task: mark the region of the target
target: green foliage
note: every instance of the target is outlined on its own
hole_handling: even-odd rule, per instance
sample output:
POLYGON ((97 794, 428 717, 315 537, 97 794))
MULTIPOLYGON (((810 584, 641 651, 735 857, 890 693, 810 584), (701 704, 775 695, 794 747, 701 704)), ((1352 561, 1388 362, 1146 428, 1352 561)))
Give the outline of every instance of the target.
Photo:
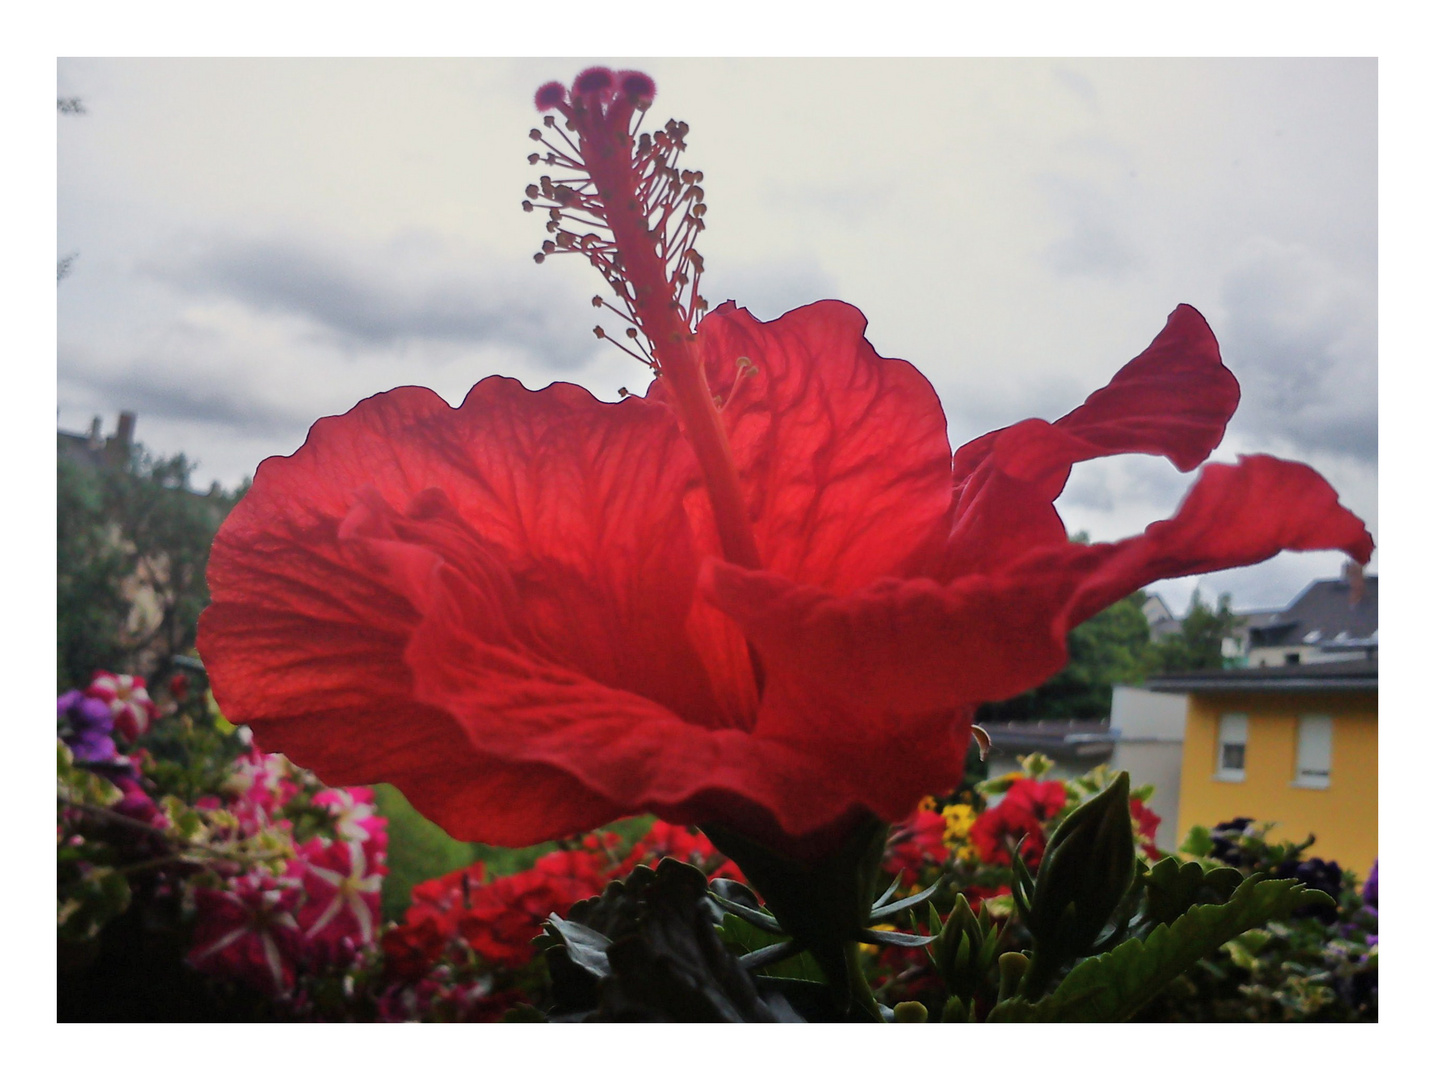
MULTIPOLYGON (((791 941, 790 937, 765 930, 730 912, 726 912, 718 929, 719 936, 737 955, 744 956, 791 941)), ((761 969, 764 975, 820 983, 825 982, 825 976, 809 952, 803 951, 770 964, 762 965, 761 969)))
POLYGON ((1198 590, 1193 593, 1190 610, 1182 622, 1180 632, 1161 639, 1152 646, 1151 659, 1153 670, 1166 673, 1221 668, 1224 662, 1222 646, 1224 640, 1234 635, 1238 618, 1230 609, 1230 597, 1227 593, 1220 596, 1215 607, 1207 606, 1198 590))
POLYGON ((123 463, 91 463, 61 456, 57 465, 57 690, 86 685, 96 669, 124 670, 150 678, 170 656, 187 652, 193 645, 198 616, 209 599, 204 575, 208 552, 217 529, 244 490, 229 494, 216 486, 203 495, 188 488, 194 466, 183 454, 157 459, 138 446, 123 463))
POLYGON ((1222 642, 1235 634, 1239 617, 1231 611, 1229 595, 1221 595, 1215 607, 1207 605, 1197 590, 1179 632, 1153 642, 1142 607, 1148 596, 1139 590, 1070 631, 1067 641, 1069 659, 1065 667, 1041 686, 1007 701, 984 704, 978 709, 977 722, 1004 720, 1068 719, 1100 719, 1110 716, 1113 685, 1139 685, 1151 673, 1197 670, 1223 667, 1222 642))
POLYGON ((987 1018, 994 1022, 1113 1022, 1131 1019, 1177 976, 1223 944, 1270 921, 1288 917, 1298 908, 1329 898, 1323 892, 1306 888, 1295 880, 1261 880, 1253 877, 1243 882, 1226 903, 1195 906, 1171 924, 1160 924, 1144 939, 1130 939, 1109 952, 1083 961, 1048 995, 1035 1003, 1015 996, 997 1004, 987 1018))
POLYGON ((97 471, 63 457, 58 460, 57 485, 57 644, 58 690, 85 685, 96 668, 116 669, 126 654, 121 640, 130 605, 121 590, 121 583, 132 571, 133 559, 116 542, 107 525, 104 490, 97 471))
POLYGON ((1062 963, 1089 950, 1131 887, 1135 869, 1135 847, 1129 808, 1129 775, 1122 771, 1104 791, 1080 805, 1056 828, 1048 844, 1026 906, 1026 925, 1036 943, 1025 987, 1028 992, 1039 990, 1062 963))
POLYGON ((480 859, 482 846, 454 840, 438 826, 419 814, 396 788, 386 784, 374 786, 375 802, 380 815, 388 819, 388 873, 382 884, 382 913, 385 919, 401 920, 409 904, 413 885, 470 865, 480 859))
MULTIPOLYGON (((1204 855, 1219 854, 1228 866, 1201 859, 1207 885, 1218 880, 1228 885, 1231 875, 1305 875, 1336 900, 1334 910, 1327 906, 1294 912, 1291 916, 1242 934, 1176 978, 1136 1018, 1145 1021, 1277 1022, 1282 1021, 1375 1021, 1378 1016, 1378 912, 1357 890, 1354 874, 1317 859, 1305 859, 1310 843, 1268 842, 1266 836, 1272 826, 1242 819, 1189 835, 1182 848, 1204 855)), ((1182 876, 1191 876, 1190 863, 1181 866, 1182 876)))

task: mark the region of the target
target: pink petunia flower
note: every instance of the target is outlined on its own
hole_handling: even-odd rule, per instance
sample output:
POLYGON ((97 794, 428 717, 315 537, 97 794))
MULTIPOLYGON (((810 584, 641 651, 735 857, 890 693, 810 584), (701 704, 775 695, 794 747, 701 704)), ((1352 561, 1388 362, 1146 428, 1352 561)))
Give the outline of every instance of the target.
POLYGON ((148 730, 151 721, 159 715, 158 708, 148 695, 145 681, 141 676, 119 675, 100 670, 95 676, 86 692, 88 696, 104 702, 110 707, 116 731, 132 743, 148 730))
POLYGON ((386 871, 381 858, 372 859, 359 841, 329 841, 316 837, 299 847, 291 872, 301 879, 306 899, 296 916, 306 938, 332 950, 372 944, 379 916, 382 879, 386 871))
POLYGON ((226 889, 196 888, 195 893, 198 922, 188 960, 197 970, 223 978, 233 978, 282 999, 294 989, 296 959, 302 955, 304 942, 295 914, 300 895, 296 882, 288 879, 275 879, 256 871, 230 880, 226 889))
POLYGON ((373 801, 373 789, 366 787, 326 788, 312 799, 313 805, 326 808, 332 815, 335 835, 343 840, 363 843, 373 851, 376 842, 386 849, 387 819, 379 815, 373 801))

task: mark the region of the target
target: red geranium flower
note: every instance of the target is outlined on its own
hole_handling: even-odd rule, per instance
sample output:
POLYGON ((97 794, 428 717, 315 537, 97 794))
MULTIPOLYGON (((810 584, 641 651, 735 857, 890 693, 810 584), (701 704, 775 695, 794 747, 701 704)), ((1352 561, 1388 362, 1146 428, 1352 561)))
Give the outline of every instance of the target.
POLYGON ((664 858, 671 858, 691 864, 704 871, 710 878, 725 877, 744 882, 745 878, 739 867, 719 851, 705 835, 688 827, 674 825, 661 821, 655 821, 647 833, 634 844, 628 855, 612 874, 617 878, 626 877, 629 872, 638 865, 654 867, 664 858))
POLYGON ((1147 858, 1155 860, 1160 858, 1160 852, 1155 843, 1155 836, 1162 819, 1141 800, 1133 797, 1130 801, 1130 810, 1137 840, 1147 858))
POLYGON ((901 876, 902 888, 910 887, 918 882, 923 872, 932 867, 941 866, 946 860, 949 853, 944 840, 946 822, 941 814, 930 810, 919 810, 895 830, 889 839, 882 866, 884 873, 901 876))
POLYGON ((517 967, 534 957, 533 940, 550 914, 566 915, 574 903, 600 893, 607 882, 602 857, 590 851, 555 851, 541 857, 531 869, 497 879, 472 893, 469 906, 458 914, 456 928, 480 956, 495 966, 517 967))
POLYGON ((429 389, 400 387, 316 424, 297 454, 267 460, 215 541, 200 645, 224 714, 336 787, 390 781, 455 837, 521 846, 645 811, 677 823, 718 822, 794 853, 813 853, 863 810, 901 821, 927 792, 951 790, 961 776, 974 705, 1016 695, 1062 668, 1069 629, 1150 581, 1258 562, 1284 550, 1339 548, 1365 563, 1373 542, 1324 480, 1306 466, 1260 455, 1206 468, 1176 515, 1119 544, 1071 544, 1054 506, 1074 462, 1121 453, 1158 454, 1191 471, 1219 444, 1239 391, 1202 316, 1182 305, 1150 347, 1074 411, 1053 423, 1029 419, 950 452, 943 412, 931 385, 911 364, 876 354, 856 308, 825 300, 766 323, 727 303, 699 321, 696 175, 672 168, 686 125, 632 140, 633 112, 652 98, 652 80, 587 73, 565 94, 546 87, 538 102, 571 122, 577 155, 556 142, 550 158, 590 176, 543 189, 558 233, 544 250, 580 250, 615 283, 661 374, 646 394, 610 404, 561 382, 535 393, 501 376, 482 380, 456 410, 429 389), (568 213, 605 224, 602 235, 564 232, 568 213))

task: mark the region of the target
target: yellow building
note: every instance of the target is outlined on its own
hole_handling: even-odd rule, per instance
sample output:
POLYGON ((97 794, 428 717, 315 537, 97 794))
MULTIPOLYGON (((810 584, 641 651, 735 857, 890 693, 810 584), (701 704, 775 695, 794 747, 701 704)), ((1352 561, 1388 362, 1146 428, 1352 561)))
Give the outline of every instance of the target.
POLYGON ((1188 696, 1181 772, 1178 833, 1183 837, 1193 824, 1209 827, 1239 816, 1277 824, 1270 838, 1299 841, 1314 833, 1316 840, 1308 854, 1334 860, 1363 879, 1378 854, 1377 716, 1378 712, 1377 660, 1208 671, 1153 677, 1146 682, 1148 689, 1188 696))

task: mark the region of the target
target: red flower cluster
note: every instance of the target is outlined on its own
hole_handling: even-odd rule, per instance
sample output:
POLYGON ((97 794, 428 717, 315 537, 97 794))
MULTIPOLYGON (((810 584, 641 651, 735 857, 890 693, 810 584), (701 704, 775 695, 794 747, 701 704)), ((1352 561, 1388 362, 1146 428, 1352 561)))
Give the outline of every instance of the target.
POLYGON ((519 968, 534 958, 533 942, 549 914, 566 915, 575 902, 600 894, 609 881, 623 877, 640 864, 654 868, 662 858, 674 858, 696 866, 712 877, 724 876, 742 880, 741 872, 700 833, 659 821, 620 858, 621 840, 611 831, 586 835, 581 849, 556 851, 541 856, 529 870, 489 880, 482 862, 415 886, 404 922, 388 930, 381 941, 389 976, 411 982, 420 980, 446 959, 457 960, 452 948, 466 944, 488 970, 519 968))
POLYGON ((1011 848, 1019 842, 1023 858, 1033 869, 1038 865, 1045 850, 1045 823, 1063 810, 1067 800, 1067 788, 1061 781, 1040 781, 1023 778, 1012 783, 999 804, 983 812, 972 825, 967 837, 983 862, 993 865, 1011 866, 1011 848))
POLYGON ((463 941, 491 968, 513 968, 527 963, 534 955, 532 940, 540 931, 544 920, 552 913, 565 914, 576 901, 598 894, 610 878, 607 860, 599 853, 584 851, 555 851, 540 857, 531 869, 485 882, 482 863, 415 886, 404 923, 388 931, 382 942, 391 975, 413 979, 432 969, 453 942, 463 941))
POLYGON ((949 851, 944 841, 946 822, 941 814, 931 810, 918 810, 911 818, 897 826, 889 838, 882 867, 886 874, 901 876, 901 887, 908 888, 916 884, 926 870, 941 866, 947 859, 949 851))
POLYGON ((1130 810, 1138 842, 1146 857, 1153 860, 1159 859, 1161 854, 1155 843, 1156 831, 1163 819, 1149 808, 1141 799, 1133 798, 1130 801, 1130 810))
POLYGON ((710 879, 723 877, 745 882, 745 877, 738 866, 716 849, 710 840, 702 833, 689 828, 656 821, 646 835, 636 842, 615 873, 614 877, 624 877, 639 864, 654 868, 662 858, 671 858, 694 865, 705 872, 710 879))
POLYGON ((535 393, 501 376, 482 380, 456 410, 431 390, 404 386, 317 422, 297 454, 266 460, 214 543, 199 644, 224 713, 335 785, 390 780, 453 836, 516 846, 565 835, 642 811, 679 823, 717 822, 798 855, 833 844, 857 812, 902 821, 925 793, 952 790, 962 774, 974 706, 1020 693, 1061 670, 1069 629, 1153 580, 1260 562, 1282 550, 1340 549, 1364 564, 1371 537, 1314 470, 1264 455, 1206 467, 1175 516, 1117 544, 1072 544, 1054 506, 1075 463, 1112 454, 1162 455, 1184 472, 1197 468, 1220 442, 1240 394, 1205 319, 1181 305, 1151 345, 1076 409, 1054 422, 1026 420, 951 451, 937 394, 915 367, 874 351, 857 308, 825 300, 765 323, 729 302, 704 317, 690 290, 688 239, 655 251, 648 214, 660 211, 678 238, 695 236, 692 181, 673 166, 686 126, 634 140, 630 126, 653 86, 599 71, 538 103, 562 112, 577 140, 561 164, 587 177, 545 190, 559 218, 576 211, 605 230, 574 241, 609 273, 651 348, 658 377, 646 393, 611 404, 562 382, 535 393))

